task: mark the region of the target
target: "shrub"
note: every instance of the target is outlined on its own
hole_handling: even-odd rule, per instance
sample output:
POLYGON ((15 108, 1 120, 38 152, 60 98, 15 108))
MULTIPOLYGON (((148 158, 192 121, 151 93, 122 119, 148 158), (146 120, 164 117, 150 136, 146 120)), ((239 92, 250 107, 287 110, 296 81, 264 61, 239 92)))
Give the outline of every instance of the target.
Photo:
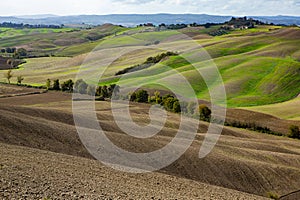
POLYGON ((267 197, 268 195, 268 198, 276 200, 279 200, 280 199, 278 195, 272 192, 268 192, 267 197))

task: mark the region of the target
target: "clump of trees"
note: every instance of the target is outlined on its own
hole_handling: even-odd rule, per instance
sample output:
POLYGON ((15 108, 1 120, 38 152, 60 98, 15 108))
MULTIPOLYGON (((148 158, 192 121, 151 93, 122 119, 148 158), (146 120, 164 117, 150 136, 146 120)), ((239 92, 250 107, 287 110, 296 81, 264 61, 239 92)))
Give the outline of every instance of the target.
POLYGON ((224 124, 225 126, 229 126, 244 129, 246 129, 258 132, 274 135, 279 136, 284 136, 282 135, 284 134, 273 131, 269 128, 268 127, 264 127, 260 126, 253 122, 252 123, 236 121, 229 121, 227 120, 224 124))
POLYGON ((133 102, 147 103, 158 104, 165 108, 167 110, 171 112, 178 113, 185 113, 183 114, 191 113, 194 115, 196 112, 196 103, 192 103, 182 102, 180 103, 179 99, 170 94, 169 94, 162 96, 161 97, 160 92, 156 91, 153 96, 150 96, 148 92, 145 90, 139 90, 129 94, 129 100, 133 102))
POLYGON ((167 25, 163 23, 159 25, 159 28, 163 28, 162 27, 167 29, 174 30, 182 29, 188 27, 188 25, 183 23, 181 24, 171 24, 167 25))
POLYGON ((21 29, 26 28, 47 28, 58 29, 63 28, 64 25, 59 26, 57 25, 46 25, 42 24, 34 25, 19 23, 21 24, 9 22, 2 22, 4 23, 0 23, 0 27, 11 28, 17 28, 21 29))
POLYGON ((74 84, 74 92, 76 92, 82 94, 87 94, 91 96, 95 96, 97 97, 96 100, 103 100, 106 98, 112 98, 117 96, 119 92, 120 87, 118 85, 114 84, 109 85, 97 86, 86 83, 83 79, 78 79, 74 84))
POLYGON ((160 62, 164 59, 171 56, 175 56, 179 55, 179 54, 175 52, 171 52, 170 51, 163 53, 153 57, 148 57, 144 63, 132 66, 119 71, 115 74, 116 76, 124 74, 133 72, 138 71, 149 68, 150 67, 160 62))
POLYGON ((61 91, 59 90, 66 92, 72 92, 73 90, 73 86, 74 84, 72 80, 70 79, 66 81, 61 84, 60 83, 59 79, 54 80, 52 85, 52 81, 49 79, 47 79, 46 82, 46 89, 48 90, 52 90, 61 91))
POLYGON ((296 139, 300 139, 300 131, 299 127, 295 125, 291 125, 289 129, 289 133, 288 137, 296 139))
POLYGON ((61 85, 61 90, 63 91, 67 91, 72 92, 73 90, 74 82, 70 79, 66 81, 62 84, 61 85))

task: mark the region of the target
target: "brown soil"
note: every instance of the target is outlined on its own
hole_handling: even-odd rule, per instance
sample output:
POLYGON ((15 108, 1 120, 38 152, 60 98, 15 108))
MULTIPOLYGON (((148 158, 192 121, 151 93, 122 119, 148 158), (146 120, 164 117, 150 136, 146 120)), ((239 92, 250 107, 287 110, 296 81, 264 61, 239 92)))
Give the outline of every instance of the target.
POLYGON ((101 199, 105 200, 112 199, 204 199, 258 200, 265 198, 249 194, 223 188, 209 185, 173 176, 165 175, 160 173, 136 174, 132 174, 115 171, 102 165, 97 161, 44 151, 5 144, 0 144, 0 150, 1 154, 0 163, 0 199, 42 199, 46 198, 53 199, 101 199))
POLYGON ((8 65, 7 62, 8 59, 6 58, 2 58, 4 57, 0 56, 0 70, 3 70, 12 69, 11 65, 8 65))
MULTIPOLYGON (((220 139, 211 154, 202 160, 198 158, 199 149, 205 135, 207 127, 206 122, 200 125, 196 139, 192 145, 182 157, 174 163, 156 173, 137 175, 118 172, 105 167, 98 162, 93 160, 81 143, 75 129, 71 109, 71 95, 66 93, 52 92, 43 94, 26 96, 19 96, 0 99, 0 150, 1 178, 0 197, 23 198, 27 197, 31 199, 42 198, 48 196, 54 199, 76 199, 82 197, 88 199, 150 199, 151 197, 163 199, 257 199, 261 198, 250 194, 266 196, 268 192, 274 191, 279 195, 287 194, 300 189, 300 145, 299 141, 283 137, 279 137, 233 128, 225 128, 220 139)), ((113 120, 109 102, 96 102, 96 110, 100 125, 106 133, 110 140, 120 147, 133 152, 149 152, 160 148, 170 142, 176 133, 178 125, 179 115, 168 113, 168 121, 165 127, 158 135, 144 140, 131 137, 125 134, 118 128, 113 120)), ((131 117, 140 124, 146 124, 149 120, 147 116, 148 104, 131 104, 131 117)), ((275 119, 269 116, 238 110, 238 117, 242 119, 252 118, 265 123, 275 119)), ((228 116, 234 117, 234 111, 230 110, 228 116)), ((283 121, 274 121, 274 126, 283 121)))
POLYGON ((279 37, 291 40, 292 39, 300 39, 300 29, 298 28, 290 28, 286 29, 280 29, 271 33, 269 33, 275 37, 279 37))

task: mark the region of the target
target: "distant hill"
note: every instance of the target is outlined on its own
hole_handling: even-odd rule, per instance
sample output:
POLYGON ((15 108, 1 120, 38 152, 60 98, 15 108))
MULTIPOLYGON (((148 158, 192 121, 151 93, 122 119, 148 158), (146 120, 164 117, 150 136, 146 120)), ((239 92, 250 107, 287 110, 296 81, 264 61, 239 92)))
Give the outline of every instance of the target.
MULTIPOLYGON (((127 26, 134 26, 145 23, 150 22, 154 24, 159 24, 164 23, 168 24, 187 23, 196 23, 200 24, 209 23, 222 23, 230 20, 233 16, 223 16, 200 14, 137 14, 115 14, 111 15, 88 15, 66 16, 40 15, 34 16, 0 17, 0 22, 26 23, 31 24, 54 24, 58 25, 63 24, 80 24, 84 23, 86 24, 97 25, 107 23, 117 24, 127 26)), ((283 24, 288 25, 295 24, 300 25, 300 17, 286 16, 248 16, 257 20, 277 24, 283 24)))

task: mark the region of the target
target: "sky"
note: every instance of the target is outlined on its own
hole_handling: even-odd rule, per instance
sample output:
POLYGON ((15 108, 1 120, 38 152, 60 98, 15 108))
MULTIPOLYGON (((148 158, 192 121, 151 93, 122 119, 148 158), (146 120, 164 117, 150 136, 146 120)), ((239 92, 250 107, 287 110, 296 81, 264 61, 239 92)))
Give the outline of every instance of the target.
POLYGON ((176 13, 183 14, 187 13, 204 14, 224 15, 247 16, 259 16, 289 15, 300 16, 300 0, 14 0, 12 1, 2 1, 0 8, 0 16, 10 16, 29 15, 44 14, 67 15, 92 14, 102 15, 107 14, 131 14, 135 13, 142 14, 165 13, 176 13))

